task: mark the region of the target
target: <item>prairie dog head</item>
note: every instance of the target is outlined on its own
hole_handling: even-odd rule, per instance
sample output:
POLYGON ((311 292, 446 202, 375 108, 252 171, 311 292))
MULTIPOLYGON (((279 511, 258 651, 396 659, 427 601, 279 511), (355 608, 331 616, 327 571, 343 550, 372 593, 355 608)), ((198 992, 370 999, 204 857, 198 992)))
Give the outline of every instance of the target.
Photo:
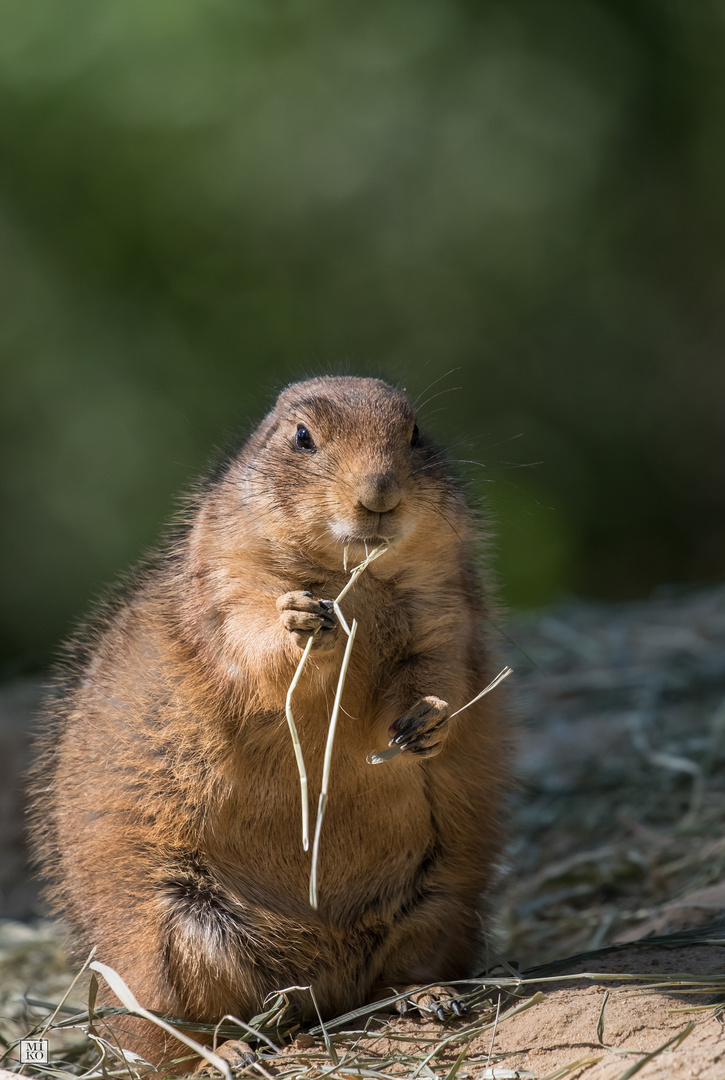
POLYGON ((228 480, 242 485, 242 498, 256 528, 274 540, 281 539, 338 566, 346 546, 353 560, 383 542, 396 543, 422 530, 428 537, 435 529, 448 529, 446 505, 457 500, 450 482, 438 462, 438 454, 419 433, 413 406, 404 393, 377 379, 346 377, 323 377, 290 385, 281 393, 271 413, 263 421, 228 474, 228 480))

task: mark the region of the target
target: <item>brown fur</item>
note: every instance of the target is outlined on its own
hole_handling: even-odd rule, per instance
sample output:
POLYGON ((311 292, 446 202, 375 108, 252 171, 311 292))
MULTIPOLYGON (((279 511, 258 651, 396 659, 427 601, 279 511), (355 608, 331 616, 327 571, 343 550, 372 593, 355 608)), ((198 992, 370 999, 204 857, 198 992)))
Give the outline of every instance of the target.
MULTIPOLYGON (((506 784, 506 732, 500 690, 443 726, 440 705, 458 709, 484 686, 497 669, 481 628, 484 611, 472 570, 476 539, 472 516, 436 450, 413 436, 414 410, 404 394, 375 379, 322 378, 289 386, 246 445, 199 494, 189 522, 88 638, 56 695, 52 725, 34 783, 34 839, 56 909, 64 913, 83 948, 98 945, 97 958, 117 969, 145 1006, 196 1021, 215 1022, 228 1012, 248 1020, 275 988, 312 984, 325 1017, 369 1001, 378 988, 467 977, 476 972, 481 950, 480 906, 500 844, 499 809, 506 784), (342 702, 319 865, 320 911, 308 905, 309 854, 302 853, 299 782, 284 712, 285 695, 308 634, 319 625, 313 652, 294 696, 294 710, 308 768, 314 821, 328 721, 345 639, 319 612, 318 599, 334 599, 345 583, 342 542, 348 540, 350 567, 382 536, 397 542, 358 579, 341 606, 360 622, 342 702), (383 765, 366 765, 366 753, 383 749, 405 715, 414 729, 422 721, 413 708, 424 696, 435 698, 435 734, 383 765), (301 423, 314 438, 315 450, 294 445, 301 423), (313 594, 309 601, 284 599, 296 590, 313 594)), ((173 1050, 156 1030, 137 1025, 135 1048, 157 1062, 173 1050)), ((314 1016, 308 993, 294 997, 303 1018, 314 1016)))

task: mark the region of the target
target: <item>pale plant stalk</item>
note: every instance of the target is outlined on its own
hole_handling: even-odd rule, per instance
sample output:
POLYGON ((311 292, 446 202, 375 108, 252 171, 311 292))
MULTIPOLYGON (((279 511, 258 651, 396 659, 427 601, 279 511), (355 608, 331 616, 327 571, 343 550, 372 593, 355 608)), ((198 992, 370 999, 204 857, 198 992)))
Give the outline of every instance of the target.
POLYGON ((187 1036, 184 1032, 173 1027, 160 1017, 149 1011, 141 1006, 128 986, 118 973, 107 965, 94 960, 90 965, 91 969, 97 972, 103 977, 117 997, 130 1012, 147 1020, 182 1042, 202 1058, 208 1061, 223 1074, 226 1080, 232 1080, 231 1070, 228 1063, 209 1049, 187 1036))
MULTIPOLYGON (((83 965, 76 975, 52 1014, 45 1023, 39 1034, 35 1037, 39 1039, 44 1039, 48 1031, 52 1026, 58 1014, 73 990, 84 971, 88 968, 96 951, 95 945, 83 965)), ((23 1063, 19 1069, 18 1074, 24 1074, 27 1063, 23 1063)))
POLYGON ((451 718, 461 713, 497 687, 504 680, 513 673, 513 669, 509 667, 505 667, 488 686, 487 686, 475 697, 465 705, 451 714, 451 718))
MULTIPOLYGON (((388 550, 388 544, 377 547, 368 554, 366 549, 366 558, 351 571, 349 580, 333 602, 333 608, 340 624, 348 639, 341 669, 335 703, 328 731, 323 778, 324 804, 321 791, 315 834, 315 842, 310 883, 310 897, 315 896, 313 907, 317 908, 317 887, 316 882, 319 836, 327 795, 333 739, 339 705, 357 623, 353 619, 353 629, 349 627, 339 604, 349 590, 371 562, 388 550)), ((306 644, 287 693, 285 711, 294 749, 300 781, 302 816, 302 840, 304 852, 309 849, 309 801, 307 773, 300 740, 291 705, 292 696, 307 662, 312 647, 314 632, 306 644)), ((343 565, 347 568, 347 544, 343 549, 343 565)))
POLYGON ((389 545, 381 545, 376 548, 359 564, 350 572, 350 579, 334 601, 335 604, 339 604, 349 590, 368 565, 377 559, 389 549, 389 545))
POLYGON ((350 633, 351 632, 343 613, 336 599, 333 603, 333 608, 336 616, 345 634, 349 637, 350 633))
MULTIPOLYGON (((348 638, 338 680, 336 694, 328 730, 313 846, 309 888, 309 902, 314 909, 318 909, 318 894, 317 875, 321 829, 326 807, 334 739, 342 694, 358 622, 354 619, 350 628, 339 605, 341 601, 367 567, 389 549, 389 545, 381 545, 368 554, 366 546, 366 558, 351 570, 349 580, 333 602, 333 608, 339 623, 348 638)), ((314 633, 306 645, 287 693, 286 702, 286 715, 293 743, 300 780, 302 807, 302 827, 303 849, 309 850, 309 806, 307 774, 300 741, 291 706, 292 694, 298 683, 312 647, 314 633)), ((512 669, 506 666, 495 679, 470 701, 452 714, 451 718, 462 712, 494 689, 512 673, 512 669)), ((369 764, 378 764, 391 759, 404 751, 402 747, 394 746, 384 751, 369 754, 366 759, 369 764)), ((347 567, 347 545, 343 550, 343 566, 347 567)))
POLYGON ((334 704, 328 729, 328 733, 325 751, 321 789, 319 797, 311 866, 309 896, 311 907, 318 909, 317 872, 321 829, 327 801, 332 754, 336 726, 340 708, 340 703, 348 666, 358 624, 354 618, 347 642, 340 672, 334 704))
MULTIPOLYGON (((513 669, 509 667, 505 667, 496 677, 493 681, 486 686, 483 690, 464 706, 452 713, 450 719, 456 716, 488 694, 513 673, 513 669)), ((393 745, 385 750, 378 752, 372 752, 367 755, 366 760, 368 764, 380 764, 392 759, 402 753, 404 748, 398 745, 393 745)))
POLYGON ((309 849, 309 816, 308 779, 298 732, 291 707, 291 699, 303 670, 312 647, 314 635, 311 635, 306 645, 294 675, 286 696, 286 716, 291 736, 299 773, 301 792, 302 822, 302 840, 304 852, 309 849))
MULTIPOLYGON (((87 958, 67 989, 54 1011, 44 1025, 37 1038, 44 1039, 48 1031, 52 1026, 56 1018, 84 972, 90 966, 97 949, 95 945, 91 950, 87 958)), ((24 1072, 24 1066, 22 1066, 20 1072, 24 1072)))

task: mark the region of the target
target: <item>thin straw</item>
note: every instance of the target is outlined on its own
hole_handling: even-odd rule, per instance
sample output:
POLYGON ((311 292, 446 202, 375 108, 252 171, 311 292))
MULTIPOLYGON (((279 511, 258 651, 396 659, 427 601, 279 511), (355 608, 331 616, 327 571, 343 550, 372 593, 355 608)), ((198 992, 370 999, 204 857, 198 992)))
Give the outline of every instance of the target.
POLYGON ((513 673, 513 669, 509 667, 505 667, 487 687, 483 689, 480 693, 465 705, 452 714, 450 718, 454 717, 475 703, 498 686, 503 681, 513 673))
MULTIPOLYGON (((333 602, 333 608, 340 624, 348 639, 338 681, 337 693, 329 726, 323 772, 322 790, 319 798, 310 882, 310 901, 313 907, 317 908, 317 865, 319 849, 319 836, 327 798, 332 747, 340 701, 357 624, 354 619, 352 629, 348 625, 339 603, 369 564, 389 549, 389 545, 383 544, 366 554, 366 558, 351 571, 349 580, 333 602)), ((285 712, 293 744, 300 781, 302 812, 302 840, 304 852, 309 849, 309 810, 308 779, 298 732, 291 707, 292 695, 297 685, 308 658, 315 634, 313 633, 308 640, 286 695, 285 712)), ((347 544, 343 549, 343 562, 347 569, 347 544)))
POLYGON ((341 667, 334 704, 329 726, 324 759, 322 783, 319 798, 311 867, 309 896, 311 907, 318 909, 317 872, 321 828, 326 806, 333 746, 342 693, 352 648, 358 624, 356 619, 353 619, 341 667))
MULTIPOLYGON (((505 667, 496 677, 493 681, 489 684, 475 697, 465 705, 453 713, 449 719, 451 719, 475 703, 487 694, 493 690, 510 675, 513 673, 513 669, 509 667, 505 667)), ((383 763, 397 756, 402 753, 404 748, 398 744, 383 751, 377 752, 370 752, 366 757, 366 762, 373 765, 383 763)))
POLYGON ((297 728, 294 719, 291 707, 291 700, 293 692, 299 680, 313 644, 314 634, 312 634, 307 642, 286 696, 286 716, 293 744, 300 779, 302 814, 302 836, 303 848, 306 852, 309 848, 309 817, 308 794, 308 779, 297 728))

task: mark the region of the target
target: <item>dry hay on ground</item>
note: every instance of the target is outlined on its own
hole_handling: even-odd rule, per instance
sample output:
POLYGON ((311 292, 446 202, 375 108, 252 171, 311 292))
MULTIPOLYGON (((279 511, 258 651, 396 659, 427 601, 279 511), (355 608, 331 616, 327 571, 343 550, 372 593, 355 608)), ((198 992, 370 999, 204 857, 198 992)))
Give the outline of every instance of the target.
POLYGON ((507 870, 497 904, 506 930, 507 954, 528 965, 625 938, 709 920, 725 906, 725 586, 692 592, 666 592, 647 602, 611 605, 573 604, 511 631, 537 668, 511 650, 523 717, 518 757, 522 788, 517 799, 507 870))
MULTIPOLYGON (((513 646, 510 655, 524 715, 520 740, 521 791, 516 795, 507 870, 494 901, 500 930, 491 947, 522 969, 652 931, 660 933, 710 920, 725 907, 725 587, 690 593, 668 593, 638 605, 570 605, 510 631, 535 667, 513 646)), ((547 982, 515 982, 515 969, 497 968, 486 999, 462 1021, 396 1018, 385 1025, 363 1016, 354 1023, 360 1033, 334 1032, 329 1048, 318 1033, 314 1047, 288 1046, 280 1057, 255 1067, 280 1078, 335 1076, 459 1078, 584 1076, 609 1080, 636 1074, 646 1078, 725 1078, 725 1040, 720 1017, 725 999, 725 924, 716 924, 711 931, 647 947, 635 946, 573 962, 572 972, 622 973, 622 981, 591 979, 555 981, 546 969, 538 976, 547 982), (671 977, 689 973, 697 984, 684 987, 671 977)), ((60 959, 57 929, 0 924, 0 1035, 8 1044, 32 1029, 48 1011, 19 1000, 24 990, 30 999, 57 1003, 69 979, 60 959)), ((51 1032, 58 1076, 101 1076, 95 1049, 78 1029, 51 1032)), ((108 1061, 108 1076, 139 1071, 108 1061)), ((82 1007, 84 990, 75 989, 74 1005, 82 1007)))
POLYGON ((523 982, 512 997, 501 993, 502 1006, 498 1010, 499 992, 489 994, 490 1005, 469 1019, 446 1026, 411 1020, 393 1022, 377 1041, 369 1038, 364 1043, 368 1066, 373 1062, 373 1051, 389 1061, 404 1050, 417 1056, 397 1075, 426 1075, 420 1064, 433 1052, 435 1056, 426 1063, 439 1077, 447 1078, 465 1048, 465 1055, 457 1074, 460 1079, 525 1077, 586 1076, 587 1080, 615 1080, 636 1067, 643 1078, 720 1080, 725 1074, 725 1040, 720 1013, 725 985, 725 923, 719 926, 723 946, 686 945, 650 948, 631 946, 612 955, 593 958, 590 964, 570 966, 571 973, 595 969, 590 977, 546 981, 546 974, 523 982), (696 995, 691 984, 680 990, 675 976, 695 971, 696 995), (644 978, 632 979, 633 971, 644 978), (621 972, 625 981, 615 978, 621 972))
MULTIPOLYGON (((398 1077, 474 1080, 557 1080, 566 1076, 585 1076, 591 1080, 622 1080, 637 1073, 647 1080, 718 1080, 725 1075, 725 1037, 722 1024, 725 999, 725 919, 703 931, 671 936, 666 940, 614 947, 564 965, 551 965, 517 978, 512 975, 488 978, 469 988, 470 1013, 461 1019, 444 1023, 434 1018, 379 1018, 362 1011, 342 1025, 333 1022, 287 1043, 279 1054, 264 1053, 244 1074, 286 1080, 361 1077, 377 1080, 398 1077)), ((96 1051, 79 1037, 88 1021, 88 1013, 75 1017, 70 1041, 62 1051, 56 1041, 53 1074, 59 1078, 120 1076, 137 1077, 149 1074, 139 1063, 123 1064, 111 1054, 101 1069, 96 1051)), ((96 1013, 93 1030, 102 1037, 105 1025, 96 1013)), ((280 1031, 268 1028, 268 1034, 283 1044, 280 1031)), ((57 1041, 60 1029, 50 1034, 57 1041)))

